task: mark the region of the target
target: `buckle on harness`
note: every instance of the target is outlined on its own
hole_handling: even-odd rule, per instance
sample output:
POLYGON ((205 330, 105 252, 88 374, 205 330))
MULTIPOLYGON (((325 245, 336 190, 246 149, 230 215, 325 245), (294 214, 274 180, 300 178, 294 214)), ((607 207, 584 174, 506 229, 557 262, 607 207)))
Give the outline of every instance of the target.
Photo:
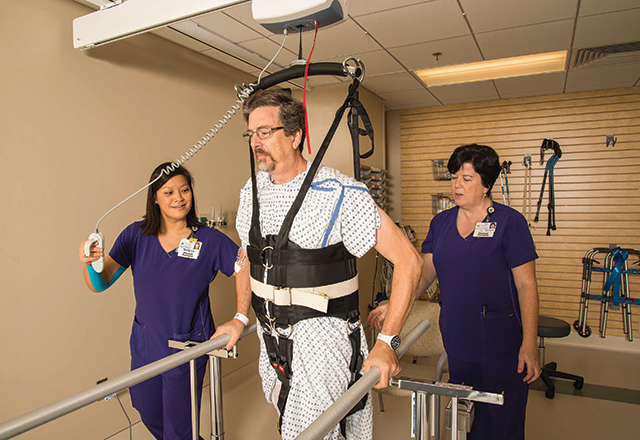
POLYGON ((262 249, 260 257, 264 268, 269 269, 273 268, 273 264, 271 256, 272 252, 269 252, 269 254, 266 254, 266 251, 272 251, 275 249, 271 246, 267 246, 262 249))
POLYGON ((280 306, 288 306, 292 305, 292 301, 291 288, 287 287, 274 286, 273 291, 274 303, 280 306))

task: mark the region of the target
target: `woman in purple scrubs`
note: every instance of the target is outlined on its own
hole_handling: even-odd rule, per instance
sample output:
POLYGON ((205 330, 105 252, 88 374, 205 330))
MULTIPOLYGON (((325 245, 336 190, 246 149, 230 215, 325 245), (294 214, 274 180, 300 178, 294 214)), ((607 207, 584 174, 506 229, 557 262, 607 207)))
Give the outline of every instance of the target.
MULTIPOLYGON (((84 256, 84 241, 80 248, 80 261, 85 264, 84 277, 87 285, 93 292, 104 290, 112 284, 126 268, 131 267, 136 301, 135 316, 130 340, 131 368, 135 369, 178 352, 168 347, 168 340, 201 342, 213 337, 214 326, 209 297, 209 286, 219 270, 227 276, 234 275, 234 266, 238 253, 238 246, 224 234, 201 224, 197 219, 191 174, 182 166, 168 174, 164 174, 148 190, 146 213, 142 221, 133 222, 119 235, 105 260, 104 271, 98 275, 89 264, 104 254, 102 249, 92 245, 90 256, 84 256)), ((130 393, 133 405, 139 412, 143 422, 156 439, 192 439, 189 373, 189 365, 185 364, 130 388, 130 393)), ((200 398, 207 357, 197 358, 198 386, 198 401, 200 398)), ((170 163, 164 163, 156 168, 149 181, 155 180, 170 163)))
MULTIPOLYGON (((523 439, 528 387, 540 374, 536 340, 538 320, 538 299, 534 261, 538 258, 526 220, 515 209, 491 201, 491 190, 500 172, 499 156, 488 146, 472 144, 458 147, 449 159, 448 169, 452 175, 451 187, 456 207, 441 212, 432 219, 427 236, 422 245, 423 269, 417 297, 438 277, 441 294, 440 328, 449 364, 450 382, 472 386, 478 390, 497 393, 505 392, 504 406, 477 403, 474 423, 468 439, 523 439)), ((370 314, 368 321, 377 329, 387 310, 380 307, 370 314)))

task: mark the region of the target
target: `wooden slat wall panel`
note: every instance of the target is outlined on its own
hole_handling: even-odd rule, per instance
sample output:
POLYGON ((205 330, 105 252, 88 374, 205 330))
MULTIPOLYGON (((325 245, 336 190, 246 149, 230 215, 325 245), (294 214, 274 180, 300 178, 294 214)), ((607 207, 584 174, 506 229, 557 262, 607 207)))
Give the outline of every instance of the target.
MULTIPOLYGON (((405 110, 401 112, 402 223, 412 226, 420 243, 425 239, 432 216, 431 194, 451 193, 450 182, 434 180, 431 160, 447 159, 457 146, 473 142, 492 146, 504 160, 513 162, 509 179, 511 206, 526 215, 524 208, 530 205, 531 221, 535 217, 546 161, 552 154, 545 150, 544 164, 540 165, 540 147, 544 138, 553 138, 560 144, 563 154, 555 168, 556 216, 557 229, 547 236, 548 202, 548 184, 545 190, 538 223, 532 222, 532 232, 540 258, 536 264, 541 313, 561 318, 573 323, 578 317, 582 278, 582 258, 589 249, 616 244, 621 247, 640 249, 640 88, 621 89, 537 97, 405 110), (522 162, 524 154, 532 154, 531 204, 525 196, 525 174, 522 162), (606 134, 618 137, 615 147, 606 147, 606 134)), ((607 335, 623 335, 622 312, 610 310, 607 328, 607 335)), ((600 316, 600 303, 591 301, 587 320, 595 336, 598 332, 600 316)), ((594 273, 591 294, 602 294, 603 273, 594 273)), ((632 298, 640 298, 640 276, 631 275, 630 286, 632 298)), ((638 337, 639 308, 632 305, 634 337, 638 337)), ((494 201, 503 202, 499 179, 493 190, 494 201)))

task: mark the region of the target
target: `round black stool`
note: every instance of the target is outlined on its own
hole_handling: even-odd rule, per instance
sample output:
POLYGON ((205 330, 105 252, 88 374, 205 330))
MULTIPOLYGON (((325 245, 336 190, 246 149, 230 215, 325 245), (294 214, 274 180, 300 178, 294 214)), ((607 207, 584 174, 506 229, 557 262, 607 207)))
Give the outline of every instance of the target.
POLYGON ((561 319, 541 315, 539 316, 538 331, 538 335, 540 339, 539 347, 539 354, 541 370, 541 377, 547 388, 545 394, 548 399, 553 399, 555 392, 555 386, 549 377, 555 377, 572 380, 574 381, 574 388, 582 390, 584 383, 583 377, 557 371, 557 362, 551 362, 545 365, 545 353, 544 338, 559 338, 568 336, 571 332, 571 328, 568 322, 561 319))

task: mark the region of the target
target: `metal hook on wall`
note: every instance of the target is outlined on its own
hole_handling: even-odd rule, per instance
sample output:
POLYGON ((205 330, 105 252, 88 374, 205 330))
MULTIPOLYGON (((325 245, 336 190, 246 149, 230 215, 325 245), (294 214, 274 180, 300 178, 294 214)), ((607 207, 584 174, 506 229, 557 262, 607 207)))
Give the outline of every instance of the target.
POLYGON ((606 135, 606 147, 612 146, 613 147, 614 147, 617 141, 617 137, 614 137, 614 135, 606 135))

